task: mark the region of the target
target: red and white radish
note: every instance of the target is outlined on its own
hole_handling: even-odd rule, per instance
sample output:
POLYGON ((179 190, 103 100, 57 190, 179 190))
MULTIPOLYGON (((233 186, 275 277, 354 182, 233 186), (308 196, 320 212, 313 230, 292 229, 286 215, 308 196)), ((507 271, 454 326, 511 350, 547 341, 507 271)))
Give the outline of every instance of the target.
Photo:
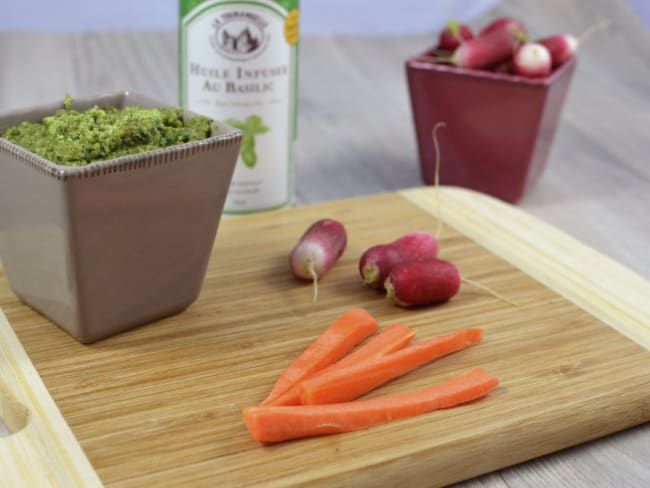
POLYGON ((535 41, 548 49, 552 60, 552 64, 554 67, 562 64, 575 56, 578 46, 578 40, 573 36, 569 34, 559 34, 535 41))
POLYGON ((547 76, 551 72, 552 60, 549 50, 543 44, 529 42, 524 44, 517 49, 512 60, 513 70, 516 74, 531 78, 538 78, 547 76))
POLYGON ((479 32, 479 37, 486 35, 497 30, 508 30, 521 40, 525 40, 527 33, 525 26, 520 22, 514 19, 505 17, 503 18, 499 18, 490 23, 479 32))
POLYGON ((580 45, 589 37, 596 32, 608 26, 612 22, 608 20, 604 20, 590 27, 578 37, 568 34, 558 34, 535 41, 536 42, 545 46, 549 51, 551 55, 553 67, 559 66, 575 56, 580 45))
POLYGON ((450 59, 451 64, 464 68, 477 69, 489 68, 495 65, 502 63, 512 57, 514 51, 520 42, 517 38, 511 31, 504 29, 496 29, 486 34, 464 42, 455 50, 450 59))
POLYGON ((384 285, 386 289, 388 298, 398 305, 404 307, 441 303, 449 300, 459 291, 461 284, 461 276, 456 266, 447 261, 435 259, 424 261, 412 261, 400 264, 394 267, 387 278, 384 285))
POLYGON ((516 303, 482 284, 462 277, 456 266, 447 261, 439 259, 433 259, 424 261, 412 261, 399 264, 394 267, 386 279, 384 285, 387 292, 387 297, 399 306, 407 307, 440 303, 448 301, 458 293, 462 283, 481 289, 495 297, 517 307, 516 303))
POLYGON ((425 231, 414 231, 406 234, 391 243, 376 245, 366 250, 362 255, 359 262, 359 271, 365 283, 373 288, 380 289, 384 286, 384 282, 391 271, 395 266, 404 262, 430 260, 436 258, 438 251, 438 238, 425 231))
POLYGON ((314 288, 313 301, 317 301, 318 287, 318 282, 331 268, 343 253, 347 244, 347 233, 344 226, 341 222, 331 219, 323 219, 313 223, 305 232, 291 252, 289 258, 289 262, 291 270, 295 276, 301 279, 312 281, 314 288))
POLYGON ((445 29, 440 32, 439 37, 438 49, 449 51, 454 51, 461 43, 474 37, 470 28, 466 25, 460 24, 454 19, 450 19, 445 29))

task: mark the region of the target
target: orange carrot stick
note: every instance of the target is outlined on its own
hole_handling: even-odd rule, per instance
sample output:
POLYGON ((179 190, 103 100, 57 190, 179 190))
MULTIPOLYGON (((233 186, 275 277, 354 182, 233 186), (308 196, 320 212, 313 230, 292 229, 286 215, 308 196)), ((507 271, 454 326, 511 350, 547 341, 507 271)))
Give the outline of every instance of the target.
POLYGON ((277 442, 295 438, 355 431, 395 420, 406 418, 472 401, 484 396, 497 386, 499 380, 480 367, 469 372, 425 389, 400 395, 379 397, 367 400, 325 405, 271 406, 247 407, 244 411, 244 420, 253 438, 261 442, 277 442))
POLYGON ((308 378, 301 382, 301 404, 319 404, 345 402, 354 399, 392 379, 435 359, 479 343, 482 337, 482 330, 477 328, 469 328, 435 337, 387 355, 343 368, 338 368, 334 371, 328 372, 313 378, 308 378))
MULTIPOLYGON (((410 343, 415 334, 415 330, 402 324, 395 324, 386 328, 380 333, 371 339, 365 344, 350 353, 337 362, 307 377, 310 378, 316 377, 330 371, 360 363, 364 361, 385 355, 404 348, 410 343)), ((296 405, 300 404, 300 397, 301 391, 299 382, 283 394, 266 404, 269 405, 296 405)))
POLYGON ((280 376, 262 405, 268 404, 285 392, 305 377, 332 364, 344 356, 357 344, 375 332, 378 328, 377 321, 364 309, 356 308, 348 311, 339 317, 296 359, 292 362, 280 376))

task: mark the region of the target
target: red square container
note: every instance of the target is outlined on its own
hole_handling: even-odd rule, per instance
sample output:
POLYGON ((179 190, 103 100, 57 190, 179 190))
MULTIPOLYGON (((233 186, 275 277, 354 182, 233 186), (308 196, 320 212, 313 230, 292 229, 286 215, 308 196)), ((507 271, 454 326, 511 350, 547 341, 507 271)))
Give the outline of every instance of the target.
POLYGON ((437 122, 444 121, 447 126, 437 132, 441 153, 440 178, 441 184, 465 187, 486 193, 512 203, 518 202, 540 175, 544 167, 576 63, 575 59, 567 62, 542 79, 533 79, 496 72, 464 69, 422 60, 422 54, 407 61, 406 70, 419 151, 422 178, 426 184, 434 184, 435 154, 431 130, 437 122))

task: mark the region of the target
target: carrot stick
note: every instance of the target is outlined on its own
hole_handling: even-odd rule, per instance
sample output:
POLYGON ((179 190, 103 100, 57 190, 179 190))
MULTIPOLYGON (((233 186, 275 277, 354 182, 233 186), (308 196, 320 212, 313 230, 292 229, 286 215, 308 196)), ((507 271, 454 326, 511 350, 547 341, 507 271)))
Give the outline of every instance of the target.
POLYGON ((309 378, 300 383, 302 404, 319 404, 345 402, 354 399, 392 379, 435 359, 479 343, 482 337, 482 329, 470 328, 435 337, 393 353, 344 368, 338 368, 334 371, 328 372, 313 378, 309 378))
POLYGON ((305 377, 332 364, 344 356, 357 344, 375 332, 378 326, 374 318, 365 309, 355 308, 346 312, 335 320, 303 353, 290 364, 280 376, 262 405, 268 404, 285 392, 305 377))
POLYGON ((354 431, 400 419, 411 417, 439 409, 447 408, 472 401, 484 396, 497 386, 499 380, 480 367, 469 372, 425 389, 400 395, 379 397, 367 400, 325 405, 271 406, 247 407, 244 411, 244 420, 253 438, 261 442, 277 442, 296 438, 354 431))
POLYGON ((378 335, 369 339, 367 343, 345 356, 337 362, 327 368, 327 370, 339 367, 345 367, 388 354, 404 348, 411 342, 416 333, 414 329, 402 324, 394 324, 382 330, 378 335))
MULTIPOLYGON (((404 348, 409 344, 415 334, 415 330, 401 324, 395 324, 386 328, 380 333, 358 348, 335 363, 309 376, 311 378, 319 376, 330 371, 360 363, 364 361, 385 355, 404 348)), ((283 394, 266 404, 269 405, 296 405, 300 404, 300 397, 301 391, 299 382, 283 394)))

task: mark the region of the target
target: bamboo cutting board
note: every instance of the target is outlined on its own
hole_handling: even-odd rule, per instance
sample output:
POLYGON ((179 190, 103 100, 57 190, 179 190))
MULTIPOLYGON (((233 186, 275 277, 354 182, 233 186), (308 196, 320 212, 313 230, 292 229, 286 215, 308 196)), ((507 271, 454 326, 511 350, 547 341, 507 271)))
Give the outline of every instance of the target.
MULTIPOLYGON (((200 299, 182 314, 89 346, 80 344, 21 303, 9 292, 4 275, 0 275, 0 305, 66 421, 37 405, 47 403, 45 389, 36 396, 25 395, 25 380, 19 372, 31 366, 17 344, 2 342, 0 348, 15 368, 0 369, 0 378, 31 411, 44 441, 59 439, 61 431, 47 427, 67 423, 104 485, 120 487, 175 486, 438 486, 469 478, 601 436, 650 420, 650 284, 628 270, 513 207, 466 190, 443 188, 438 205, 431 189, 425 188, 223 220, 200 299), (241 408, 263 400, 279 373, 339 314, 353 306, 366 307, 383 327, 399 321, 415 328, 419 339, 463 327, 483 327, 484 343, 420 368, 368 395, 373 396, 419 389, 480 365, 500 378, 500 386, 486 398, 467 405, 358 432, 264 446, 250 439, 241 419, 241 408), (356 260, 368 246, 389 241, 413 229, 436 229, 438 208, 444 221, 440 256, 456 263, 464 276, 493 288, 518 303, 517 308, 467 286, 448 304, 411 310, 399 309, 360 283, 356 260), (295 282, 287 267, 287 254, 310 222, 325 217, 340 219, 348 228, 348 248, 339 262, 320 283, 318 303, 312 305, 310 284, 295 282)), ((58 446, 72 445, 74 461, 66 465, 71 471, 86 472, 85 459, 71 436, 58 446)), ((7 439, 28 439, 28 428, 0 440, 0 452, 7 452, 7 439)), ((3 334, 13 336, 5 322, 3 334)))

